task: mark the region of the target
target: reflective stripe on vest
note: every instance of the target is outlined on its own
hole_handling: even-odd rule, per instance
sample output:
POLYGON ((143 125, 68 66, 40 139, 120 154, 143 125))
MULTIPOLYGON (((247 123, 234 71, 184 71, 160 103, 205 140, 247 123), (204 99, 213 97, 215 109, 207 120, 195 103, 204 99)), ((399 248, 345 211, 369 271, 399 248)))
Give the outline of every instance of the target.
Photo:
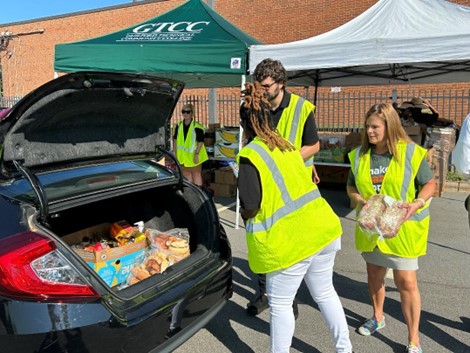
MULTIPOLYGON (((287 111, 285 108, 281 116, 281 121, 285 112, 289 111, 289 113, 292 109, 291 105, 293 100, 297 99, 293 108, 293 116, 291 125, 289 131, 288 136, 282 136, 289 140, 296 148, 300 150, 302 141, 296 141, 297 133, 299 129, 303 129, 303 124, 301 127, 301 118, 302 110, 304 105, 307 101, 303 98, 299 96, 291 94, 289 105, 287 111)), ((314 163, 314 158, 313 156, 303 162, 306 167, 312 167, 314 163)))
POLYGON ((272 227, 278 220, 302 207, 312 201, 321 196, 319 190, 317 189, 304 195, 296 200, 292 199, 286 187, 284 179, 278 169, 276 164, 270 155, 267 151, 257 144, 253 144, 249 147, 258 153, 266 164, 268 169, 273 171, 275 183, 281 193, 284 206, 275 211, 273 214, 262 222, 256 223, 253 222, 253 218, 249 219, 246 225, 246 231, 250 233, 266 231, 272 227))

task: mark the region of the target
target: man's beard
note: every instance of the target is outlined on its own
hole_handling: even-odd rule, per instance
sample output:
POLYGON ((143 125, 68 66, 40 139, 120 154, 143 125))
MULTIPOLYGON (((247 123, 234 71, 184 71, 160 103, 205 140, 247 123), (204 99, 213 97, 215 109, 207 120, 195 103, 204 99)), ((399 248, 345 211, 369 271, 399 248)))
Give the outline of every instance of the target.
POLYGON ((275 93, 270 94, 270 92, 265 92, 265 96, 267 100, 271 103, 277 98, 281 91, 280 87, 279 87, 273 92, 275 93))

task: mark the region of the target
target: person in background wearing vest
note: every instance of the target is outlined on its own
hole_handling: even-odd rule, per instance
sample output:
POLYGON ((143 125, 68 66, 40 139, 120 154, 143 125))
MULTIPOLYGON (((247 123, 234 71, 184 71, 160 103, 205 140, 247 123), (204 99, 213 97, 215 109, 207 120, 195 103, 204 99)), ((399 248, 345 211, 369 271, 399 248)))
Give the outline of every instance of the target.
MULTIPOLYGON (((320 145, 314 115, 315 106, 310 102, 293 93, 288 92, 285 87, 288 78, 286 70, 280 61, 267 58, 261 61, 256 67, 253 74, 254 80, 259 83, 265 91, 265 95, 270 104, 270 108, 269 112, 272 125, 276 127, 281 136, 290 141, 300 152, 304 160, 305 166, 309 171, 312 176, 313 181, 318 184, 320 179, 313 164, 313 156, 320 150, 320 145)), ((253 300, 248 303, 247 308, 248 315, 257 315, 269 307, 266 292, 266 280, 264 274, 258 277, 258 290, 253 300)), ((293 311, 298 315, 297 301, 294 301, 293 311)))
POLYGON ((191 104, 185 104, 182 109, 183 120, 179 122, 175 129, 173 146, 178 160, 182 167, 183 175, 190 181, 199 186, 203 186, 202 179, 202 172, 201 174, 202 163, 208 160, 208 157, 206 149, 204 145, 204 127, 194 119, 194 106, 191 104))
POLYGON ((371 235, 364 232, 356 224, 356 248, 360 251, 366 262, 369 293, 372 301, 373 315, 357 329, 360 334, 368 336, 385 327, 383 308, 386 295, 384 281, 388 267, 392 269, 395 284, 400 294, 402 309, 408 331, 408 344, 405 352, 414 353, 423 353, 419 339, 419 325, 421 309, 421 299, 417 281, 418 257, 425 255, 430 222, 429 201, 433 196, 436 188, 436 182, 425 157, 427 150, 412 142, 402 127, 398 114, 391 104, 374 104, 366 114, 362 134, 362 145, 349 153, 351 168, 347 184, 347 192, 350 199, 356 204, 358 212, 373 194, 387 195, 403 202, 406 209, 405 221, 400 227, 396 236, 392 238, 379 239, 379 235, 371 235))
POLYGON ((269 103, 264 94, 264 90, 261 85, 248 83, 244 92, 244 101, 240 109, 240 122, 244 130, 244 140, 246 144, 236 157, 239 167, 238 183, 240 203, 242 208, 241 215, 245 222, 249 266, 254 273, 266 275, 266 286, 270 312, 270 353, 288 353, 290 348, 295 327, 295 319, 292 307, 295 296, 304 279, 313 298, 319 307, 334 343, 336 352, 352 352, 347 323, 342 305, 333 285, 333 268, 336 252, 340 249, 342 229, 339 218, 321 195, 316 185, 312 180, 311 172, 304 167, 304 160, 295 146, 281 136, 272 124, 269 115, 269 103), (247 194, 248 190, 256 195, 247 194))

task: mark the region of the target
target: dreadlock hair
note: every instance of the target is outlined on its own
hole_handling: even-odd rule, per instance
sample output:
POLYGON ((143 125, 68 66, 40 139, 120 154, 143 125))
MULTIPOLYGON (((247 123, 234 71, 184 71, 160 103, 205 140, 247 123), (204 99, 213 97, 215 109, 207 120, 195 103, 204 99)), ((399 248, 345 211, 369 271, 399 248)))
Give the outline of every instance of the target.
POLYGON ((290 151, 296 148, 287 140, 283 138, 272 124, 269 114, 269 108, 270 104, 264 95, 265 91, 263 87, 257 82, 255 84, 249 83, 245 83, 245 89, 242 93, 243 98, 243 102, 240 108, 240 112, 241 122, 245 131, 248 130, 267 144, 271 151, 277 147, 282 151, 290 151))

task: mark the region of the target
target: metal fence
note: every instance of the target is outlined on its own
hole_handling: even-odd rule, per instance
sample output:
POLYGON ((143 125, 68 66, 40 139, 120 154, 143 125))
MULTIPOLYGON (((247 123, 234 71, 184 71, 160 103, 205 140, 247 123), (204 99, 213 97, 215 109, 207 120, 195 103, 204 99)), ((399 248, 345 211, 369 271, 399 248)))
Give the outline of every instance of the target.
MULTIPOLYGON (((466 89, 416 90, 405 89, 401 90, 366 91, 362 89, 350 89, 339 92, 320 91, 317 95, 315 118, 319 131, 356 131, 361 128, 364 115, 372 105, 378 103, 395 101, 399 103, 410 100, 414 95, 429 99, 438 111, 441 118, 452 120, 456 125, 461 126, 463 120, 470 111, 470 90, 466 89)), ((240 96, 235 94, 225 95, 218 94, 216 100, 216 121, 222 126, 239 126, 239 114, 240 96)), ((201 95, 183 94, 178 104, 171 122, 173 125, 182 119, 181 109, 184 104, 191 103, 195 106, 197 120, 204 125, 209 126, 209 98, 207 94, 201 95)), ((0 97, 0 108, 13 106, 21 97, 0 97)), ((311 92, 307 90, 295 92, 312 102, 313 99, 311 92)))
MULTIPOLYGON (((319 131, 356 131, 361 128, 365 114, 372 105, 378 103, 395 101, 399 103, 410 100, 414 95, 429 99, 438 111, 440 118, 449 119, 459 126, 470 111, 470 90, 466 89, 428 90, 411 90, 407 89, 399 90, 393 90, 375 91, 367 92, 363 90, 349 90, 341 92, 318 92, 315 117, 319 131)), ((217 116, 216 121, 222 126, 239 126, 239 113, 240 97, 236 95, 218 95, 216 104, 217 116)), ((209 100, 207 95, 183 95, 178 103, 178 107, 171 123, 181 120, 181 108, 183 104, 190 103, 194 105, 198 121, 207 126, 209 122, 209 100)), ((297 93, 312 102, 313 96, 307 91, 297 93)))

